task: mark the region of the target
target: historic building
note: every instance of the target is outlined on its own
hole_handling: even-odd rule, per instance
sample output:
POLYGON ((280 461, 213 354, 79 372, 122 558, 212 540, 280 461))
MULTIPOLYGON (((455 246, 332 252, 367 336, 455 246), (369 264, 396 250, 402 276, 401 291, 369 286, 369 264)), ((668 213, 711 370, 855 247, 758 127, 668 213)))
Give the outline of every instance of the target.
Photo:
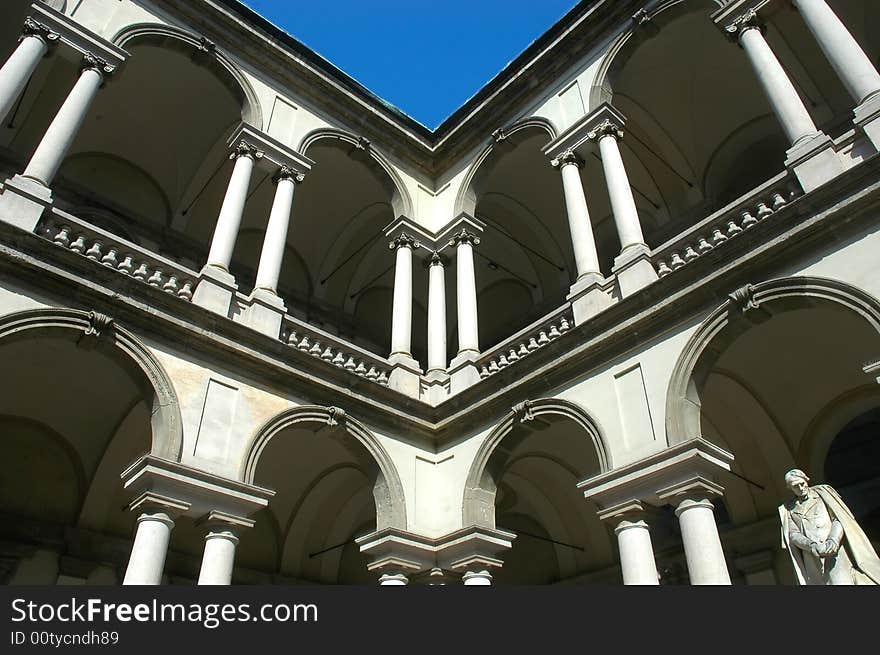
POLYGON ((793 583, 794 575, 780 541, 778 506, 790 497, 782 476, 794 466, 838 488, 875 544, 880 540, 880 40, 880 3, 867 0, 594 0, 581 2, 436 130, 425 129, 235 0, 4 0, 0 25, 0 386, 0 579, 10 583, 461 583, 793 583))

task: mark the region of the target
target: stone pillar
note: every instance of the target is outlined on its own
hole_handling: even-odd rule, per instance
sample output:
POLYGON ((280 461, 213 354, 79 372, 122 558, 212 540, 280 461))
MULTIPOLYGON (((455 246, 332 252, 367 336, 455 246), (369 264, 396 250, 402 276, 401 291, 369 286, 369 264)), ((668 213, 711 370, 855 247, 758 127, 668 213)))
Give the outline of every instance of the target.
POLYGON ((441 256, 434 251, 429 264, 428 321, 428 374, 435 372, 445 372, 447 367, 446 304, 445 277, 445 268, 441 256))
POLYGON ((710 499, 710 494, 697 494, 689 494, 679 501, 675 513, 679 521, 691 585, 730 585, 730 579, 714 516, 714 507, 710 499))
POLYGON ((0 120, 4 120, 20 96, 42 58, 48 51, 50 44, 57 42, 59 36, 47 27, 29 17, 25 19, 22 35, 17 48, 7 60, 0 71, 0 120))
POLYGON ((825 0, 792 0, 832 66, 855 101, 860 104, 880 90, 880 74, 852 35, 825 0))
POLYGON ((393 299, 392 318, 391 357, 398 356, 412 358, 411 349, 412 317, 412 270, 413 250, 420 248, 420 243, 406 233, 402 233, 389 244, 390 249, 396 251, 396 258, 393 299))
POLYGON ((614 532, 617 537, 623 581, 625 585, 660 585, 649 528, 642 503, 637 501, 632 501, 599 513, 600 518, 614 526, 614 532))
POLYGON ((231 583, 235 554, 239 539, 236 533, 240 530, 251 527, 254 522, 249 519, 229 515, 219 512, 211 512, 206 518, 204 523, 207 528, 203 557, 198 581, 198 585, 227 585, 231 583))
POLYGON ((659 278, 650 258, 650 250, 645 242, 636 205, 617 141, 623 137, 622 125, 607 118, 587 134, 590 140, 598 142, 614 219, 622 251, 615 260, 614 271, 622 297, 626 297, 659 278))
POLYGON ((579 281, 585 278, 594 278, 602 280, 593 231, 580 174, 583 161, 571 151, 567 151, 550 162, 553 166, 559 168, 561 173, 568 221, 579 281))
POLYGON ((787 152, 786 166, 795 173, 805 192, 811 191, 843 172, 843 164, 834 149, 833 143, 829 137, 818 130, 807 109, 789 78, 764 37, 763 28, 755 10, 750 9, 726 28, 728 35, 738 40, 745 51, 760 84, 792 147, 787 152))
POLYGON ((386 573, 381 576, 379 580, 379 586, 407 586, 409 581, 407 576, 401 573, 390 574, 392 573, 386 573))
POLYGON ((174 522, 168 513, 161 511, 143 512, 137 519, 137 530, 123 584, 128 585, 157 585, 161 582, 167 551, 174 522))
POLYGON ((580 174, 580 169, 584 161, 569 149, 552 160, 551 165, 560 169, 562 180, 567 215, 578 277, 571 288, 567 298, 572 304, 573 315, 575 324, 580 325, 609 305, 612 299, 600 288, 605 279, 600 271, 594 235, 580 174))
POLYGON ((473 247, 480 244, 480 238, 464 228, 449 241, 449 245, 456 248, 457 294, 459 357, 475 356, 479 355, 479 343, 477 297, 473 247))
POLYGON ((224 271, 228 271, 244 210, 254 164, 256 160, 262 157, 261 153, 245 142, 240 142, 230 157, 235 163, 215 228, 206 266, 218 268, 224 271))
POLYGON ((474 570, 468 570, 462 577, 462 581, 465 586, 492 586, 492 576, 488 569, 476 569, 474 570))
POLYGON ((276 294, 286 245, 294 193, 295 185, 305 180, 303 174, 284 165, 273 178, 276 184, 276 191, 265 235, 260 258, 255 287, 276 294))
POLYGON ((37 181, 46 187, 50 186, 62 162, 75 138, 106 75, 112 74, 115 67, 96 57, 88 54, 84 58, 84 67, 76 83, 50 125, 24 171, 23 176, 37 181))

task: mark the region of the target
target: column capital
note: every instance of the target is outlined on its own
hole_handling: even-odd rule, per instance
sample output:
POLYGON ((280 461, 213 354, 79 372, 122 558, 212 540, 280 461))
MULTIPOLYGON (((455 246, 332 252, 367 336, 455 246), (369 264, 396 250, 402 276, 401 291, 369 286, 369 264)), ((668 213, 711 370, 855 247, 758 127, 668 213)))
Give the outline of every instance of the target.
POLYGON ((245 156, 255 160, 258 160, 264 158, 264 152, 244 140, 240 140, 234 147, 229 157, 230 160, 234 160, 245 156))
POLYGON ((743 33, 751 29, 759 29, 763 34, 766 30, 766 26, 759 16, 755 8, 750 8, 743 13, 735 18, 724 27, 724 32, 731 41, 737 42, 743 33))
POLYGON ((212 510, 196 521, 196 524, 207 529, 209 531, 226 531, 235 534, 239 531, 253 527, 255 523, 255 520, 242 516, 216 510, 212 510))
POLYGON ((38 21, 31 16, 27 16, 24 21, 21 36, 19 40, 29 36, 34 36, 39 38, 44 41, 47 45, 53 45, 59 41, 60 37, 59 33, 55 32, 48 26, 38 21))
POLYGON ((389 250, 396 250, 400 248, 408 248, 412 250, 418 250, 421 246, 421 242, 406 232, 400 232, 393 240, 389 242, 389 250))
POLYGON ((432 267, 437 266, 444 268, 449 264, 448 259, 437 250, 432 250, 428 259, 426 263, 428 268, 432 267))
POLYGON ((452 247, 460 245, 463 243, 467 243, 473 246, 479 245, 481 241, 480 237, 463 227, 460 231, 454 234, 449 238, 448 245, 452 247))
POLYGON ((581 169, 585 163, 583 159, 572 150, 568 149, 552 159, 550 163, 555 168, 560 168, 566 165, 574 165, 581 169))
POLYGON ((283 165, 277 170, 272 179, 275 184, 282 180, 290 180, 297 184, 303 183, 306 174, 290 166, 283 165))
POLYGON ((647 515, 647 510, 643 502, 637 499, 631 499, 608 507, 600 508, 597 513, 600 520, 614 526, 616 531, 619 524, 626 523, 637 523, 643 521, 647 515))
POLYGON ((81 70, 93 70, 99 73, 104 78, 108 77, 114 73, 117 69, 116 65, 110 63, 106 60, 91 52, 87 52, 83 54, 81 66, 81 70))
POLYGON ((676 513, 684 509, 695 506, 714 507, 711 502, 712 498, 723 496, 724 488, 719 484, 700 475, 696 475, 688 479, 681 480, 669 486, 656 491, 656 495, 660 500, 677 506, 676 513))
POLYGON ((147 491, 137 496, 128 506, 129 510, 147 518, 154 518, 173 527, 173 522, 177 517, 186 513, 191 507, 191 503, 165 495, 147 491), (165 514, 168 518, 161 518, 165 514))
POLYGON ((625 136, 621 125, 609 118, 605 118, 604 120, 588 132, 587 136, 590 141, 597 141, 603 137, 607 136, 611 136, 619 141, 625 136))

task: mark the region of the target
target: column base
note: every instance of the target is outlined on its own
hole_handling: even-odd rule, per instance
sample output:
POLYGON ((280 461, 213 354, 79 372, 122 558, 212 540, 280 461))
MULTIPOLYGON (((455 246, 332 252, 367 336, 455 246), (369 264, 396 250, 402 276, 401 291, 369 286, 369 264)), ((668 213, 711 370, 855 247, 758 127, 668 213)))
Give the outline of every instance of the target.
POLYGON ((455 356, 451 362, 449 371, 450 379, 450 396, 454 395, 476 384, 481 380, 476 362, 479 357, 479 353, 472 351, 464 351, 455 356))
POLYGON ((233 300, 238 289, 234 276, 228 272, 216 266, 206 265, 199 274, 199 281, 193 294, 192 303, 228 318, 231 318, 233 300))
POLYGON ((389 357, 389 361, 392 366, 389 376, 388 387, 408 396, 416 399, 420 398, 420 386, 421 370, 417 361, 409 355, 404 353, 394 353, 389 357))
POLYGON ((871 96, 854 109, 854 124, 861 129, 876 152, 880 152, 880 93, 871 96))
POLYGON ((651 260, 651 252, 646 244, 634 244, 624 249, 615 259, 612 271, 616 276, 620 297, 625 298, 654 282, 659 278, 651 260))
POLYGON ((3 193, 0 197, 0 219, 29 232, 34 231, 45 210, 53 204, 52 191, 40 182, 22 175, 17 175, 5 181, 3 193))
POLYGON ((247 300, 248 305, 243 313, 242 322, 253 329, 274 338, 279 338, 283 319, 286 312, 286 305, 279 296, 270 290, 258 288, 254 290, 247 300))
POLYGON ((576 326, 582 324, 605 309, 613 303, 612 298, 601 288, 605 281, 599 273, 592 273, 579 278, 571 287, 567 300, 571 302, 572 306, 574 322, 576 326))
POLYGON ((845 166, 835 150, 833 141, 822 131, 796 145, 787 151, 786 168, 794 173, 805 193, 811 192, 844 172, 845 166))

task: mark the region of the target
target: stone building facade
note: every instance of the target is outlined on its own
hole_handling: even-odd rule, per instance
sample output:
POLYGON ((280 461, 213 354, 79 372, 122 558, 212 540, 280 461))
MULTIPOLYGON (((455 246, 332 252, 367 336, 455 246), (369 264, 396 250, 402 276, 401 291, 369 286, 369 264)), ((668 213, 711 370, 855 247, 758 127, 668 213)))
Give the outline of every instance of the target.
POLYGON ((580 3, 436 130, 425 129, 235 0, 6 0, 0 25, 0 363, 0 513, 0 578, 9 583, 309 583, 386 584, 595 583, 660 584, 792 583, 775 508, 789 497, 782 474, 795 466, 839 489, 875 543, 880 539, 880 274, 880 89, 877 3, 866 0, 593 0, 580 3))

